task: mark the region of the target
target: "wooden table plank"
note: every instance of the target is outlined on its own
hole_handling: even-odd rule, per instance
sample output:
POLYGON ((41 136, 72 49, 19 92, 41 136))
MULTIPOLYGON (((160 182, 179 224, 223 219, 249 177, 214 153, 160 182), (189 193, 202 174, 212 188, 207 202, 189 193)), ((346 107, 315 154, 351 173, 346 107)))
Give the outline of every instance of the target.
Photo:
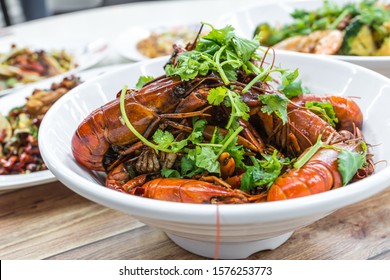
MULTIPOLYGON (((60 182, 0 194, 0 259, 205 259, 188 252, 175 245, 163 232, 143 224, 125 214, 96 204, 81 197, 68 189, 60 182)), ((390 259, 390 188, 388 190, 369 199, 337 211, 315 223, 299 230, 283 245, 275 250, 260 252, 253 255, 248 259, 390 259)))
POLYGON ((57 182, 43 186, 31 188, 10 193, 1 196, 0 203, 1 234, 0 239, 0 258, 15 259, 42 259, 86 244, 142 226, 140 222, 126 215, 91 202, 81 197, 57 182))
POLYGON ((390 259, 390 188, 388 190, 371 198, 361 202, 339 210, 332 214, 310 225, 295 232, 291 238, 284 244, 275 250, 271 251, 261 252, 253 255, 250 259, 360 259, 390 259))

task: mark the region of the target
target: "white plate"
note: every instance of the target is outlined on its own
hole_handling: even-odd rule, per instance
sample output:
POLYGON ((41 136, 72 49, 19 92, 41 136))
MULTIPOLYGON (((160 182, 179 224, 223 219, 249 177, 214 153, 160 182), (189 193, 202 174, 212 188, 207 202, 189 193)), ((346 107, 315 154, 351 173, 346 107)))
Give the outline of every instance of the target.
MULTIPOLYGON (((219 258, 244 258, 259 250, 274 249, 287 240, 294 230, 310 224, 339 209, 367 198, 389 187, 390 183, 390 166, 383 163, 376 166, 376 174, 347 186, 319 194, 282 201, 237 205, 208 205, 160 201, 126 194, 106 188, 94 174, 75 162, 71 149, 71 139, 78 126, 87 115, 100 106, 115 98, 117 92, 125 85, 133 87, 140 75, 160 76, 167 57, 144 61, 98 77, 78 87, 55 104, 42 122, 39 135, 39 142, 45 163, 61 182, 77 193, 91 200, 111 208, 130 214, 145 223, 165 231, 173 241, 191 252, 212 258, 214 254, 218 219, 220 228, 219 258), (92 91, 94 95, 86 94, 92 91)), ((361 108, 364 116, 364 131, 366 139, 369 143, 378 144, 373 147, 374 161, 383 160, 390 163, 390 112, 388 108, 390 101, 390 80, 376 73, 349 63, 296 53, 277 53, 275 64, 287 68, 294 69, 298 67, 303 84, 318 94, 332 93, 337 95, 356 96, 356 101, 361 108)))
MULTIPOLYGON (((7 44, 1 42, 0 52, 8 52, 10 47, 10 43, 15 43, 19 48, 26 47, 30 48, 34 50, 45 50, 50 52, 52 50, 65 50, 74 56, 75 62, 78 66, 61 75, 75 73, 89 68, 95 65, 101 61, 108 53, 109 48, 107 43, 102 39, 98 39, 94 41, 84 45, 80 45, 68 43, 62 44, 57 43, 53 42, 42 42, 38 44, 34 43, 30 44, 20 40, 16 41, 12 41, 7 44)), ((12 88, 0 90, 0 97, 32 84, 37 84, 35 83, 31 83, 27 84, 22 84, 12 88)), ((42 79, 40 82, 47 79, 42 79)))
MULTIPOLYGON (((253 38, 255 29, 258 24, 266 22, 274 26, 278 24, 285 24, 292 21, 290 14, 296 9, 313 10, 323 6, 323 0, 305 0, 301 1, 294 1, 283 3, 262 4, 260 3, 255 5, 247 6, 234 12, 220 16, 217 22, 221 25, 230 24, 235 28, 238 35, 248 38, 253 38)), ((329 55, 325 57, 334 59, 338 59, 359 65, 368 68, 386 76, 390 77, 390 56, 353 56, 329 55)), ((340 6, 348 2, 358 2, 355 0, 337 0, 336 4, 340 6)), ((384 0, 383 3, 390 3, 390 0, 384 0)), ((313 54, 305 54, 308 55, 315 55, 313 54)))
POLYGON ((146 38, 150 36, 152 32, 160 33, 165 31, 170 30, 175 27, 187 27, 196 31, 200 28, 200 23, 187 23, 189 24, 181 23, 172 23, 174 24, 161 26, 154 24, 139 26, 133 26, 128 29, 122 33, 114 40, 113 45, 114 49, 122 56, 130 60, 135 61, 139 61, 147 59, 151 59, 138 51, 136 46, 139 41, 146 38))
MULTIPOLYGON (((22 188, 51 182, 56 180, 55 176, 48 170, 39 171, 28 174, 4 175, 0 175, 0 191, 4 190, 22 188)), ((45 89, 49 88, 53 82, 60 82, 65 77, 70 75, 68 74, 50 78, 40 82, 29 85, 22 89, 13 93, 14 94, 0 98, 0 114, 7 115, 12 108, 26 104, 26 97, 31 95, 34 89, 45 89)), ((110 66, 87 70, 76 74, 74 74, 81 77, 82 81, 85 81, 106 72, 124 67, 120 65, 118 66, 110 66)))

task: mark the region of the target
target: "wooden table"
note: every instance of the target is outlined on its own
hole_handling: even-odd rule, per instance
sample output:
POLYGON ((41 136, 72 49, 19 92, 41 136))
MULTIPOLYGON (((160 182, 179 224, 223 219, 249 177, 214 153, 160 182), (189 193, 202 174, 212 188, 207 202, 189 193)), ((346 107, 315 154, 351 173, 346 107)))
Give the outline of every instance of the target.
MULTIPOLYGON (((145 225, 128 215, 96 204, 76 194, 59 182, 40 186, 0 193, 0 259, 116 259, 120 260, 133 259, 204 259, 178 247, 160 230, 145 225)), ((335 212, 311 225, 296 231, 288 241, 277 249, 254 254, 249 259, 374 259, 390 259, 390 189, 369 199, 335 212)))
MULTIPOLYGON (((71 191, 59 182, 0 193, 0 259, 203 259, 198 256, 187 252, 174 244, 163 232, 145 225, 125 214, 104 207, 87 200, 71 191)), ((340 210, 325 218, 307 227, 298 230, 284 245, 273 251, 266 251, 252 255, 249 259, 390 259, 390 188, 388 190, 367 200, 340 210)), ((111 43, 127 27, 149 23, 150 19, 164 23, 199 21, 200 13, 203 21, 213 22, 219 14, 231 11, 232 7, 240 8, 235 0, 191 1, 191 10, 185 1, 159 1, 142 4, 116 6, 38 20, 14 26, 5 30, 10 34, 0 40, 2 44, 21 38, 28 42, 41 42, 50 39, 59 41, 87 43, 101 37, 111 43), (161 11, 172 11, 174 6, 174 13, 161 11)), ((113 51, 99 66, 128 62, 113 51)), ((259 0, 245 0, 245 4, 255 3, 259 0)), ((268 0, 272 2, 289 0, 268 0)))

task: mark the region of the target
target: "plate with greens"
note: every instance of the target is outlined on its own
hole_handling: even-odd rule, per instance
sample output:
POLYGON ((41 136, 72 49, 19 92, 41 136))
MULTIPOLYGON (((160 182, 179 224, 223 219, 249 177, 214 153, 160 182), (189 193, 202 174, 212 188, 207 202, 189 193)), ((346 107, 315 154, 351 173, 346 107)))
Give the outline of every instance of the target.
POLYGON ((221 17, 221 22, 231 22, 242 35, 251 38, 256 37, 260 42, 264 46, 285 51, 290 51, 321 55, 339 59, 357 64, 371 69, 385 75, 390 75, 390 27, 390 1, 373 1, 369 0, 359 1, 328 1, 316 0, 314 1, 293 1, 293 2, 251 6, 221 17))
POLYGON ((51 107, 58 99, 83 82, 100 74, 118 67, 107 67, 88 70, 77 74, 54 77, 40 82, 33 85, 29 85, 13 94, 1 98, 0 109, 0 190, 12 189, 26 187, 51 182, 57 180, 54 176, 47 168, 40 154, 40 148, 38 145, 38 133, 41 121, 51 107))
POLYGON ((86 45, 78 46, 77 45, 61 46, 47 42, 44 48, 38 45, 27 44, 21 41, 8 44, 2 44, 0 51, 0 96, 3 96, 23 87, 26 85, 36 83, 49 78, 67 73, 74 73, 91 67, 103 59, 107 52, 107 44, 101 40, 97 40, 86 45))

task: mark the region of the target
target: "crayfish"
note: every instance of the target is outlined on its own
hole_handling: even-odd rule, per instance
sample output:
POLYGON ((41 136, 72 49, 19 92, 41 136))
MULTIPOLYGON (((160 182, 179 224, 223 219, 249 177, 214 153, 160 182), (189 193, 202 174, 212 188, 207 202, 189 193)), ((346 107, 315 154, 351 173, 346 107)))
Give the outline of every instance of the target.
MULTIPOLYGON (((234 70, 234 79, 227 80, 224 68, 219 64, 223 53, 231 45, 218 45, 212 49, 202 50, 209 45, 201 41, 203 45, 198 49, 195 42, 184 48, 177 46, 166 67, 166 74, 147 82, 139 89, 124 89, 117 94, 117 98, 92 112, 79 126, 72 139, 73 155, 79 163, 90 169, 107 172, 106 187, 128 194, 162 200, 192 203, 213 203, 217 204, 263 202, 298 197, 331 190, 369 175, 374 171, 361 130, 363 123, 362 112, 354 100, 340 96, 297 95, 288 98, 271 86, 269 76, 260 72, 264 67, 264 61, 255 56, 245 61, 234 70), (201 59, 215 51, 213 64, 207 64, 210 69, 188 78, 169 72, 180 67, 188 67, 189 62, 179 65, 183 59, 201 59), (343 179, 338 166, 340 155, 346 151, 358 156, 362 162, 353 178, 343 179), (284 111, 270 111, 264 108, 269 105, 266 98, 271 96, 285 103, 284 111), (298 168, 294 163, 310 153, 317 142, 324 143, 298 168), (257 67, 258 70, 249 71, 250 67, 257 67)), ((209 60, 198 60, 205 65, 209 60)), ((273 69, 272 63, 267 69, 273 69)))

